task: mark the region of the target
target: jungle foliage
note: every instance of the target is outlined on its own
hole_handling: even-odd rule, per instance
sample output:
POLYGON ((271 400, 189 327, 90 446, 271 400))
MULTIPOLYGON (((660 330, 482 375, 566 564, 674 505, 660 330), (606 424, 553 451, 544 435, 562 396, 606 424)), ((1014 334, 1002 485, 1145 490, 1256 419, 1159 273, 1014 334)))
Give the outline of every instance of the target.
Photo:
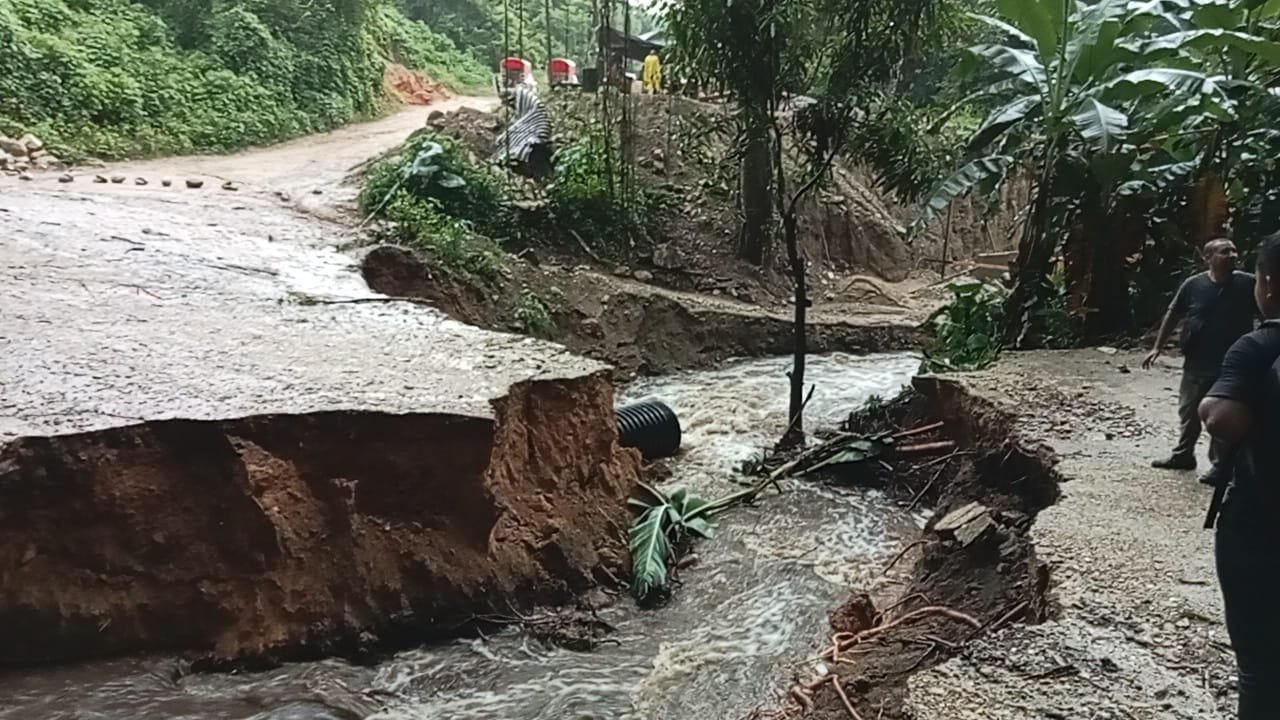
POLYGON ((394 61, 425 70, 442 82, 464 85, 487 83, 488 72, 448 39, 407 18, 387 0, 0 0, 0 54, 5 64, 0 76, 0 132, 33 132, 55 146, 102 158, 227 150, 331 129, 353 120, 374 116, 388 107, 383 82, 384 63, 394 61))

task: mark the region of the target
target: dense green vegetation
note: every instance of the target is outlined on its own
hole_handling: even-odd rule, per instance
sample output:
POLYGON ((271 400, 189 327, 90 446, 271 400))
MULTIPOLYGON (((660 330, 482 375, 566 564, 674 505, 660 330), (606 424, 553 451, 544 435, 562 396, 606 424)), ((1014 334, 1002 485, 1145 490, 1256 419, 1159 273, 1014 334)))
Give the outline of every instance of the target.
POLYGON ((953 197, 966 192, 994 192, 1012 176, 1033 179, 1033 197, 1020 240, 1017 277, 1005 307, 1001 339, 1004 345, 1044 344, 1044 305, 1062 296, 1076 336, 1093 341, 1150 323, 1142 313, 1162 306, 1141 296, 1165 291, 1186 269, 1202 243, 1229 230, 1232 206, 1237 210, 1237 242, 1247 247, 1277 222, 1260 210, 1274 206, 1275 161, 1280 140, 1274 128, 1280 113, 1275 87, 1280 71, 1280 2, 1257 0, 1207 0, 1196 3, 1051 0, 1001 0, 996 16, 977 18, 998 32, 995 41, 972 47, 961 72, 990 114, 966 142, 964 164, 940 183, 927 202, 929 211, 941 210, 953 197), (1065 292, 1057 292, 1051 282, 1054 257, 1065 258, 1065 292))
POLYGON ((320 131, 377 114, 387 107, 382 75, 385 62, 396 61, 425 70, 441 81, 461 85, 487 83, 487 71, 446 38, 405 17, 393 4, 379 0, 21 0, 0 0, 0 132, 32 131, 56 146, 106 158, 200 151, 221 151, 320 131))

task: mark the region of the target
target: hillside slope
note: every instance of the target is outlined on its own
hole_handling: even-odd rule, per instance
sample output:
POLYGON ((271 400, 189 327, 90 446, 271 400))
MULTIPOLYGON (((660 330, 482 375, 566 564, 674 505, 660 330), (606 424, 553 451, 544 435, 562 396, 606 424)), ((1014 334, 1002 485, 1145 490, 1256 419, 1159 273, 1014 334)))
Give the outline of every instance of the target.
POLYGON ((423 24, 406 18, 393 3, 382 0, 250 0, 0 0, 0 56, 6 59, 0 78, 0 131, 15 136, 31 131, 66 153, 112 158, 234 149, 326 130, 382 112, 389 104, 383 73, 390 62, 415 68, 450 86, 473 86, 488 82, 484 66, 423 24))

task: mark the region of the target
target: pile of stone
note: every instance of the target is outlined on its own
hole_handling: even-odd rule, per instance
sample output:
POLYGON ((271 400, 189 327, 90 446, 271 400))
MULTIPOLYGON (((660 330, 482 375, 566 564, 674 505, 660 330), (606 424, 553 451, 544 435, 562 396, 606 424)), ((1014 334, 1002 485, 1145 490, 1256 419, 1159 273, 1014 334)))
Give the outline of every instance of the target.
POLYGON ((43 170, 64 169, 62 161, 46 150, 43 141, 34 135, 29 133, 16 140, 0 133, 0 171, 12 175, 23 174, 32 169, 43 170))

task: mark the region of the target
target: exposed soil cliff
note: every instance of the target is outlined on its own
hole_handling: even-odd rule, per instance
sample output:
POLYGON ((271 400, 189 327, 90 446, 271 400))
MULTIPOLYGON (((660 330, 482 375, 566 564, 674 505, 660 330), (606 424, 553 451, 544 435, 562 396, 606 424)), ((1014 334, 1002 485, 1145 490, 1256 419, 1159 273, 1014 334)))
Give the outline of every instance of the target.
MULTIPOLYGON (((789 354, 794 346, 794 326, 789 307, 778 311, 720 296, 675 291, 600 273, 563 268, 513 266, 520 277, 504 289, 483 288, 457 280, 433 268, 412 251, 398 246, 376 246, 365 257, 360 268, 369 287, 388 296, 422 298, 456 319, 490 329, 521 330, 504 308, 516 304, 521 289, 538 288, 540 296, 553 298, 549 312, 550 324, 539 333, 582 355, 611 364, 627 373, 653 374, 714 365, 729 358, 789 354), (517 297, 499 297, 503 292, 517 297)), ((923 341, 920 326, 926 311, 921 308, 825 305, 809 310, 808 345, 810 352, 879 352, 914 349, 923 341)))
POLYGON ((0 663, 30 663, 142 650, 194 649, 213 661, 353 651, 380 640, 392 643, 451 631, 488 607, 507 609, 517 592, 522 601, 555 601, 620 572, 625 560, 626 497, 637 478, 639 456, 616 445, 612 387, 600 372, 573 379, 523 381, 493 403, 493 417, 341 411, 270 415, 219 421, 166 420, 70 435, 19 438, 0 448, 0 663))

